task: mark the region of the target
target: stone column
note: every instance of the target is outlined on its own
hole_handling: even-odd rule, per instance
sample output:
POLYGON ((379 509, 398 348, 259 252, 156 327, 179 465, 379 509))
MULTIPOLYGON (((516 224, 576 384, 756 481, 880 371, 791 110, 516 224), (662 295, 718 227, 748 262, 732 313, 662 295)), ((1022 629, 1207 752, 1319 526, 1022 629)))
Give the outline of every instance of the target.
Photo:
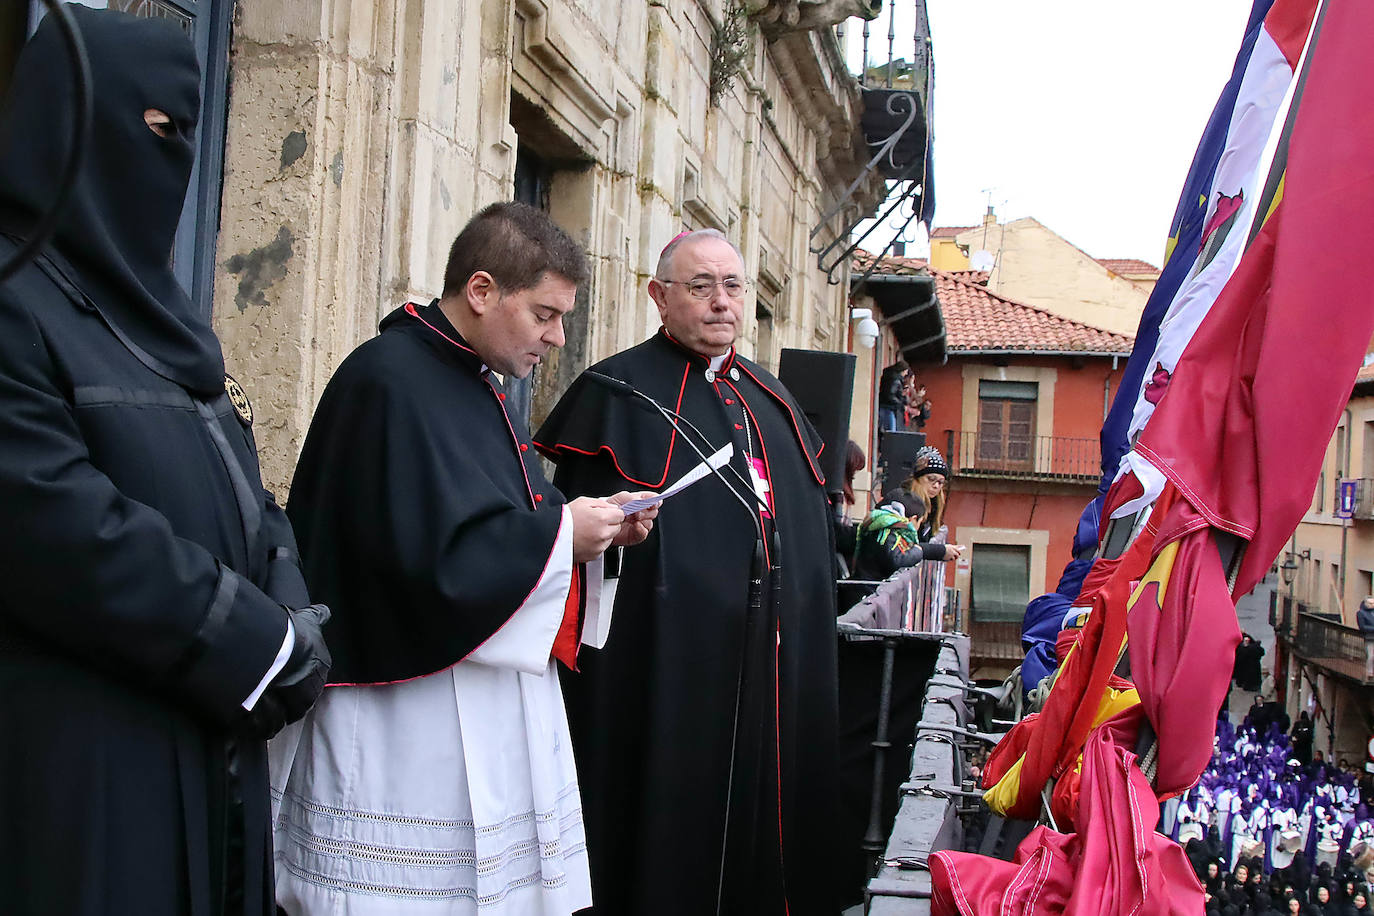
POLYGON ((236 8, 222 212, 218 246, 214 309, 216 329, 223 342, 228 370, 238 378, 253 401, 265 484, 280 493, 287 486, 311 415, 327 375, 356 343, 373 333, 381 301, 380 267, 387 226, 384 218, 391 145, 397 0, 243 0, 236 8))

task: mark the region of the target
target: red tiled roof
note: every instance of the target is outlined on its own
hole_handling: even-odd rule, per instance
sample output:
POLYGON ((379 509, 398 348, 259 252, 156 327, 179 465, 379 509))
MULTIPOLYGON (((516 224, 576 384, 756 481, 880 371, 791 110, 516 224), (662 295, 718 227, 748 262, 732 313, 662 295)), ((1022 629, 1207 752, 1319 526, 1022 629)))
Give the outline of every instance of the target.
POLYGON ((933 239, 942 238, 947 238, 951 239, 964 232, 974 229, 979 228, 978 226, 964 226, 962 227, 941 227, 932 229, 929 234, 929 238, 933 239))
MULTIPOLYGON (((877 266, 873 271, 874 275, 913 275, 927 273, 928 261, 922 258, 885 256, 881 258, 877 266)), ((860 276, 867 271, 874 258, 872 253, 859 247, 853 254, 853 271, 860 276)))
POLYGON ((947 350, 952 354, 962 351, 1022 351, 1048 353, 1130 353, 1134 342, 1133 338, 1061 317, 1039 308, 1002 297, 965 277, 965 272, 930 271, 936 281, 936 292, 946 329, 947 350))
POLYGON ((1152 274, 1157 277, 1161 273, 1160 269, 1140 259, 1096 259, 1098 263, 1113 273, 1123 276, 1127 275, 1152 274))
MULTIPOLYGON (((948 271, 930 270, 925 259, 883 257, 873 272, 873 276, 930 275, 935 279, 936 293, 946 330, 946 344, 948 352, 997 350, 1049 353, 1130 353, 1134 338, 1058 316, 1043 309, 1003 297, 986 288, 988 273, 980 271, 948 271)), ((853 273, 856 277, 863 274, 872 262, 873 254, 858 248, 854 254, 853 273)))
POLYGON ((1366 382, 1374 380, 1374 364, 1362 366, 1358 371, 1355 379, 1356 383, 1366 382))

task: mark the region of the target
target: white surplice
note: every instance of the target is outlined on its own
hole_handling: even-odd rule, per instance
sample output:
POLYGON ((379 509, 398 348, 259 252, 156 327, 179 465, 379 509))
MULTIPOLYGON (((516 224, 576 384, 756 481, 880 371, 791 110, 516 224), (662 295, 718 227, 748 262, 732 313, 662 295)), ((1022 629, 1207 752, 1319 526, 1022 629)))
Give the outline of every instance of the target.
MULTIPOLYGON (((306 718, 271 742, 277 900, 291 916, 386 916, 408 914, 427 916, 565 916, 592 903, 578 784, 562 696, 550 651, 562 620, 573 573, 571 513, 565 506, 559 535, 540 582, 506 625, 461 663, 429 676, 389 685, 330 687, 306 718)), ((588 566, 588 620, 608 614, 613 591, 602 587, 600 560, 588 566)))

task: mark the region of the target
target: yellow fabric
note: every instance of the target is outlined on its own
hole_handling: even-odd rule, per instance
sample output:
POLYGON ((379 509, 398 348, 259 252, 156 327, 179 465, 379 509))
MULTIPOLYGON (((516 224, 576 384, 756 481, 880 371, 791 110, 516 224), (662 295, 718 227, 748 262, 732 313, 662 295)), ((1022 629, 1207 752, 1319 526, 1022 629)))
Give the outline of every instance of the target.
POLYGON ((1005 815, 1017 798, 1019 792, 1020 772, 1024 759, 1024 755, 1013 764, 999 781, 985 792, 983 798, 990 808, 999 815, 1005 815))
POLYGON ((1140 581, 1127 602, 1128 610, 1133 608, 1149 584, 1156 583, 1159 587, 1158 600, 1161 607, 1166 595, 1169 578, 1178 552, 1179 543, 1176 539, 1161 549, 1143 578, 1140 581))
MULTIPOLYGON (((986 790, 983 797, 988 806, 1000 815, 1005 815, 1018 798, 1020 785, 1020 772, 1024 758, 1023 754, 995 785, 986 790)), ((1093 722, 1094 729, 1110 718, 1140 703, 1136 688, 1109 688, 1102 698, 1093 722)), ((1080 752, 1075 762, 1074 771, 1081 772, 1082 756, 1080 752)))
MULTIPOLYGON (((1158 602, 1163 603, 1179 547, 1179 541, 1173 541, 1162 548, 1152 562, 1149 569, 1133 591, 1127 602, 1128 614, 1140 599, 1150 584, 1158 585, 1158 602)), ((1001 779, 984 793, 984 798, 989 807, 998 814, 1006 814, 1020 796, 1020 771, 1025 758, 1023 754, 1008 770, 1001 779)), ((1123 689, 1107 688, 1099 701, 1092 728, 1100 726, 1103 722, 1139 703, 1139 694, 1134 687, 1123 689)), ((1080 645, 1075 643, 1069 650, 1059 670, 1063 670, 1080 645)), ((1074 771, 1081 771, 1082 757, 1080 752, 1075 762, 1074 771)), ((1125 650, 1125 637, 1117 652, 1125 650)), ((1058 678, 1057 672, 1050 691, 1058 678)))

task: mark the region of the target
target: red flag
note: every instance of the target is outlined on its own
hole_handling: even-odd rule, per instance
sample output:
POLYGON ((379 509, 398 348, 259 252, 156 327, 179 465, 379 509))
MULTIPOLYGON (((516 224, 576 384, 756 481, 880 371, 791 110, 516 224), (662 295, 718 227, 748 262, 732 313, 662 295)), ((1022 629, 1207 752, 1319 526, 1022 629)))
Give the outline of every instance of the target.
POLYGON ((1178 500, 1162 520, 1154 562, 1138 588, 1128 616, 1128 644, 1132 677, 1144 710, 1157 735, 1155 789, 1161 798, 1192 787, 1211 759, 1216 717, 1227 691, 1232 670, 1230 663, 1241 635, 1212 530, 1187 501, 1178 500))
POLYGON ((1370 64, 1366 39, 1374 32, 1374 3, 1328 0, 1310 61, 1288 146, 1286 174, 1272 213, 1181 356, 1168 389, 1135 448, 1171 479, 1209 524, 1249 540, 1233 592, 1246 594, 1263 576, 1308 508, 1328 442, 1342 411, 1374 328, 1374 308, 1351 276, 1374 249, 1374 113, 1367 101, 1374 96, 1374 67, 1370 64))
POLYGON ((1203 909, 1203 892, 1181 847, 1153 830, 1159 812, 1155 795, 1126 746, 1134 741, 1140 719, 1140 707, 1132 708, 1095 730, 1084 749, 1084 765, 1076 819, 1081 825, 1079 833, 1061 834, 1041 825, 1020 844, 1012 863, 966 853, 943 851, 932 854, 929 861, 933 882, 932 911, 935 916, 1181 916, 1195 916, 1203 909))
MULTIPOLYGON (((1152 519, 1117 562, 1102 564, 1101 570, 1111 570, 1108 580, 1092 587, 1092 608, 1076 649, 1063 666, 1038 719, 1031 721, 1023 720, 1014 727, 1011 737, 1025 748, 1016 794, 1016 803, 1006 811, 1012 816, 1029 819, 1037 816, 1041 805, 1040 792, 1047 782, 1073 765, 1096 719, 1099 705, 1115 667, 1127 628, 1126 604, 1133 582, 1147 570, 1157 526, 1152 519)), ((1173 497, 1173 490, 1168 488, 1158 503, 1161 513, 1173 497)), ((1084 582, 1085 595, 1091 583, 1084 582)))

